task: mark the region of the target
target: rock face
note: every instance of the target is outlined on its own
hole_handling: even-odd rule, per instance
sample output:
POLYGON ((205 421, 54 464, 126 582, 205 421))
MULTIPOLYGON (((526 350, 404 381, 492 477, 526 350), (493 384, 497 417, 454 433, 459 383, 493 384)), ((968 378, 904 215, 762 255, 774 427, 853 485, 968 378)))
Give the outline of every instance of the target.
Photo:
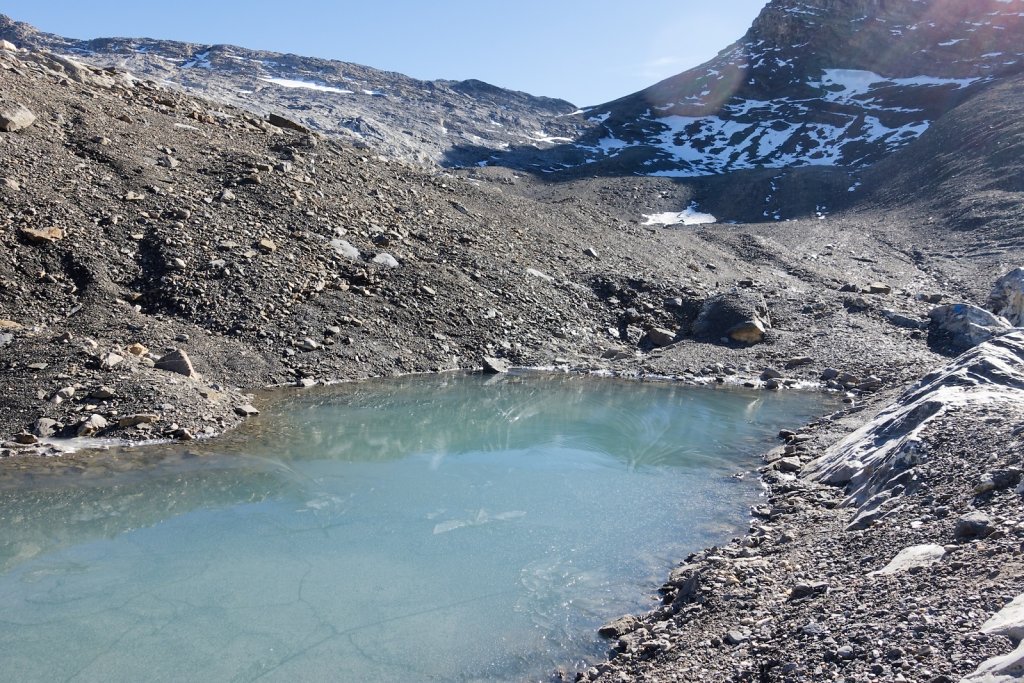
POLYGON ((1016 645, 1016 649, 1005 655, 990 658, 982 663, 974 673, 962 679, 963 683, 1012 683, 1024 677, 1024 614, 1024 595, 1019 595, 982 625, 980 631, 986 634, 1007 637, 1016 645))
MULTIPOLYGON (((858 529, 868 526, 885 514, 892 490, 911 491, 919 479, 914 468, 924 460, 918 435, 932 421, 953 409, 977 405, 984 405, 1010 414, 1024 404, 1024 331, 1016 331, 986 342, 963 354, 946 367, 929 374, 905 392, 896 402, 859 429, 829 449, 824 455, 808 464, 804 471, 810 479, 833 485, 845 484, 849 495, 848 503, 858 508, 858 514, 851 526, 858 529)), ((963 536, 977 532, 977 525, 964 526, 963 536)))
POLYGON ((987 303, 987 307, 997 315, 1004 318, 1015 327, 1024 327, 1024 268, 1016 268, 996 281, 987 303))
POLYGON ((507 90, 476 80, 454 81, 424 81, 351 63, 221 45, 205 45, 148 39, 102 38, 79 41, 42 32, 0 14, 0 37, 26 48, 70 54, 91 64, 127 70, 137 77, 167 82, 205 97, 267 115, 271 125, 297 132, 319 131, 371 146, 383 154, 413 161, 471 165, 488 158, 511 145, 524 145, 538 150, 575 135, 584 122, 568 115, 577 109, 570 102, 507 90))
POLYGON ((746 344, 754 344, 763 341, 765 333, 771 326, 770 317, 764 299, 760 295, 739 291, 714 296, 706 301, 693 325, 694 336, 715 341, 725 340, 746 344))

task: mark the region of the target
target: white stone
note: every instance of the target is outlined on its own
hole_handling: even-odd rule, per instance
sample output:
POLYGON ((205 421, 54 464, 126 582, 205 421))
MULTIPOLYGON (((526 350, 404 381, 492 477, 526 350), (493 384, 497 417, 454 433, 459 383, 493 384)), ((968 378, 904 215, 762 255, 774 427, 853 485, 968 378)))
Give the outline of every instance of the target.
POLYGON ((941 560, 945 553, 943 546, 932 544, 924 544, 906 548, 901 551, 883 568, 870 574, 875 575, 889 575, 907 571, 912 568, 929 566, 941 560))
POLYGON ((1010 324, 1019 327, 1024 327, 1024 268, 1017 268, 998 279, 988 299, 988 308, 998 315, 1008 320, 1010 324))
POLYGON ((991 658, 983 662, 976 671, 962 679, 960 683, 1018 683, 1024 675, 1024 643, 1020 643, 1016 649, 1008 654, 991 658))
POLYGON ((373 262, 388 268, 398 268, 400 264, 392 255, 386 252, 382 252, 373 257, 373 262))
POLYGON ((985 622, 980 629, 982 633, 1005 636, 1016 642, 1024 641, 1024 594, 1021 594, 985 622))
POLYGON ((356 260, 360 258, 360 254, 359 250, 346 240, 338 239, 332 239, 329 244, 337 254, 350 260, 356 260))

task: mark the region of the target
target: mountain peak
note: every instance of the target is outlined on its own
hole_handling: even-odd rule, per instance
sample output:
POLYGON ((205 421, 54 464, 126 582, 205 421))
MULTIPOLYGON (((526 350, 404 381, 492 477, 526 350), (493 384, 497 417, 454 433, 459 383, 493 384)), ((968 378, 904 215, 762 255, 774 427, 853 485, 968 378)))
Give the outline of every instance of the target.
POLYGON ((583 116, 593 124, 589 134, 579 141, 574 155, 562 150, 560 165, 598 164, 594 170, 610 165, 618 172, 691 177, 755 168, 783 168, 806 165, 867 166, 918 137, 943 113, 997 79, 1024 71, 1024 0, 772 0, 743 37, 707 63, 618 100, 589 109, 583 116))

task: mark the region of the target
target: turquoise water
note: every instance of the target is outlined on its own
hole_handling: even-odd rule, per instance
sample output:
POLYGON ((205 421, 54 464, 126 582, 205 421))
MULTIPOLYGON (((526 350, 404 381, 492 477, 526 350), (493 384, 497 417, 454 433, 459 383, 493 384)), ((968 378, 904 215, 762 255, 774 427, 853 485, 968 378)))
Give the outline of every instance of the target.
POLYGON ((675 563, 692 551, 741 533, 759 491, 754 476, 738 482, 731 474, 752 469, 780 427, 797 425, 824 408, 821 395, 696 388, 673 385, 546 376, 448 376, 370 382, 289 394, 229 439, 187 448, 177 446, 109 454, 83 473, 3 479, 0 497, 0 679, 15 681, 439 681, 546 680, 555 667, 571 667, 605 651, 594 629, 609 618, 652 608, 654 591, 675 563))

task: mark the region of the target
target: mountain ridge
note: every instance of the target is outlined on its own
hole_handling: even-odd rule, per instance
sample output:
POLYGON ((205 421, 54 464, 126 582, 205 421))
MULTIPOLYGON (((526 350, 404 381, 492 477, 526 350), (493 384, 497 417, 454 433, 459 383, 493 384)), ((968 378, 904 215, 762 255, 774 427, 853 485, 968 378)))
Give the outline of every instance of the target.
POLYGON ((388 156, 429 164, 448 158, 451 165, 472 164, 513 144, 540 142, 546 137, 573 137, 578 122, 566 116, 577 109, 567 101, 510 90, 477 79, 428 81, 349 62, 221 44, 208 45, 161 39, 109 37, 79 40, 48 33, 0 14, 0 37, 18 46, 51 51, 100 66, 125 70, 138 77, 172 84, 189 92, 265 115, 273 113, 287 117, 314 131, 340 136, 353 143, 365 144, 388 156), (452 149, 462 141, 466 149, 482 149, 464 157, 452 149))
MULTIPOLYGON (((590 125, 572 145, 565 145, 530 163, 541 172, 555 174, 582 167, 586 172, 697 177, 760 168, 789 168, 806 165, 831 165, 853 168, 867 167, 920 136, 935 120, 991 83, 1024 71, 1024 3, 1019 0, 900 0, 894 1, 774 0, 767 5, 744 36, 708 62, 632 94, 586 110, 579 116, 590 125)), ((523 159, 533 156, 532 150, 524 150, 523 159)))

